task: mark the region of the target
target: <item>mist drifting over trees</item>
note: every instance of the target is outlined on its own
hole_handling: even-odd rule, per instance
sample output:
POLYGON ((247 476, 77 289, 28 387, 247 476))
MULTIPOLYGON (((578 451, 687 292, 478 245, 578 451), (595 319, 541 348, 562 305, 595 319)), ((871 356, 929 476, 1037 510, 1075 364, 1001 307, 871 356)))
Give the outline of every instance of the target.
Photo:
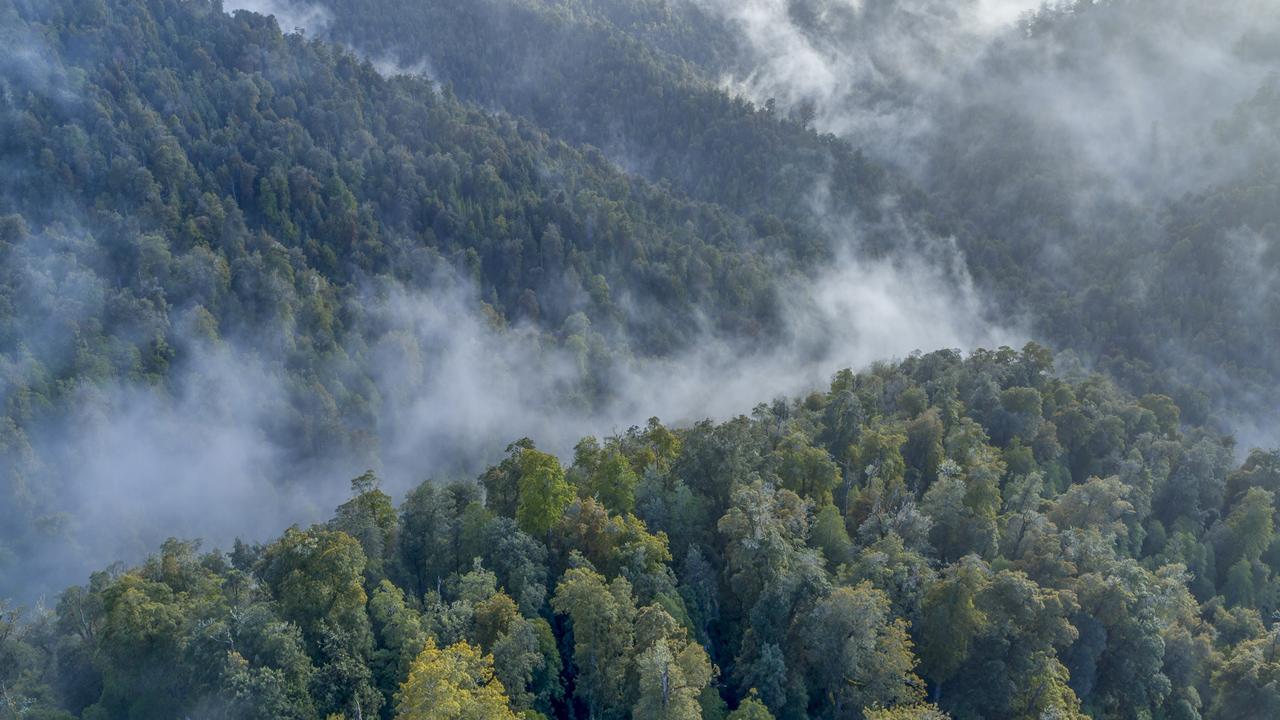
POLYGON ((0 717, 85 718, 1005 718, 1264 718, 1280 715, 1275 619, 1280 603, 1274 497, 1280 480, 1280 7, 1268 0, 1105 0, 1040 4, 1015 0, 0 0, 0 556, 0 717))

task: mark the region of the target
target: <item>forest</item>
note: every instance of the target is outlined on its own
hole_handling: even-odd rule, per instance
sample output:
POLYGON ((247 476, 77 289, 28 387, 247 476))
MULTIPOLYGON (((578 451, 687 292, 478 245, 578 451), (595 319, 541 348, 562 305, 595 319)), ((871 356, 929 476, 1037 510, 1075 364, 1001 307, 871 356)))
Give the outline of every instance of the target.
POLYGON ((655 419, 612 436, 582 438, 565 464, 524 437, 477 478, 423 482, 396 504, 371 471, 351 480, 351 495, 325 523, 291 528, 274 541, 206 552, 195 542, 170 540, 140 566, 103 569, 30 621, 6 612, 1 660, 7 712, 22 717, 395 718, 900 718, 1270 717, 1280 710, 1280 655, 1271 621, 1280 603, 1280 539, 1273 526, 1280 453, 1256 451, 1237 464, 1230 438, 1185 424, 1167 396, 1132 397, 1101 375, 1057 369, 1047 349, 1031 343, 1021 351, 936 352, 833 377, 829 390, 759 405, 747 416, 671 429, 655 419))
POLYGON ((1280 448, 1280 7, 1269 0, 734 0, 0 0, 0 442, 0 718, 534 720, 1179 720, 1280 718, 1280 448))
POLYGON ((905 243, 898 225, 882 226, 888 196, 894 213, 961 248, 969 274, 986 290, 999 318, 1027 316, 1036 337, 1083 354, 1136 390, 1167 392, 1202 423, 1218 415, 1273 416, 1280 370, 1273 349, 1280 341, 1279 253, 1274 240, 1280 221, 1280 89, 1280 8, 1266 0, 1154 0, 1003 3, 1030 8, 1013 31, 988 39, 970 26, 991 0, 905 0, 853 3, 840 0, 635 0, 478 0, 473 3, 337 0, 325 4, 333 19, 315 30, 376 57, 392 57, 408 67, 419 61, 464 97, 534 119, 563 137, 592 144, 633 172, 750 216, 766 210, 830 244, 856 216, 862 253, 890 254, 905 243))

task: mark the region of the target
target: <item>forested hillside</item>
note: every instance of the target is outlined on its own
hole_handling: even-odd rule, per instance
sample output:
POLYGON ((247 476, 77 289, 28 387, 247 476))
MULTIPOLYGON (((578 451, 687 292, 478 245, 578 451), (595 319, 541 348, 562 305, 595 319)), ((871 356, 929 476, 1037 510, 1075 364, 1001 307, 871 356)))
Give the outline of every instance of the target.
MULTIPOLYGON (((563 451, 595 422, 623 426, 658 411, 692 421, 709 413, 692 399, 651 401, 678 376, 690 394, 731 397, 738 412, 774 386, 791 392, 843 365, 935 344, 971 346, 996 337, 947 240, 897 211, 913 196, 847 145, 709 87, 665 52, 640 43, 688 36, 632 19, 633 35, 619 35, 589 13, 562 32, 601 39, 597 60, 614 55, 630 74, 668 67, 645 83, 672 103, 640 98, 622 114, 653 134, 632 139, 686 167, 637 177, 622 169, 555 116, 520 117, 489 111, 423 76, 384 73, 348 49, 280 30, 271 18, 203 2, 6 2, 0 8, 11 53, 3 74, 0 325, 4 450, 0 593, 33 597, 113 557, 141 556, 169 532, 212 533, 222 540, 324 511, 340 474, 371 466, 399 475, 398 490, 428 471, 473 469, 536 418, 560 420, 555 445, 563 451), (830 205, 860 222, 835 223, 807 199, 818 180, 829 184, 830 205), (264 518, 193 511, 207 502, 271 508, 264 518), (734 375, 763 377, 745 393, 709 384, 734 375), (677 359, 634 380, 636 363, 677 359), (163 483, 163 513, 141 501, 163 483), (885 263, 870 269, 845 259, 850 252, 885 263), (750 374, 737 359, 766 355, 750 374), (672 132, 677 115, 693 129, 672 132)), ((598 87, 575 86, 563 102, 617 112, 598 87)), ((437 17, 492 31, 478 3, 437 17)), ((564 87, 591 76, 563 69, 564 87)), ((541 9, 529 19, 578 17, 541 9)))
POLYGON ((1275 112, 1257 112, 1276 95, 1274 73, 1280 72, 1280 11, 1264 0, 1053 3, 999 34, 980 26, 987 3, 963 0, 851 3, 838 0, 728 1, 488 0, 472 3, 335 0, 323 4, 332 20, 313 29, 369 54, 423 67, 465 97, 529 117, 567 138, 596 145, 622 166, 749 214, 766 209, 831 241, 857 231, 864 250, 881 254, 901 241, 901 233, 878 234, 885 192, 896 198, 892 210, 935 235, 955 237, 970 272, 1008 315, 1027 315, 1038 335, 1088 356, 1138 389, 1172 393, 1199 422, 1224 416, 1238 430, 1269 422, 1280 372, 1270 348, 1280 344, 1280 257, 1275 245, 1280 129, 1275 112))
MULTIPOLYGON (((2 85, 0 273, 4 473, 0 519, 0 577, 80 520, 69 509, 70 471, 89 461, 67 456, 67 416, 123 413, 107 388, 127 384, 157 387, 162 402, 188 394, 180 378, 220 348, 243 348, 280 379, 260 430, 290 457, 374 463, 394 394, 413 382, 404 365, 443 362, 399 338, 405 324, 385 310, 389 297, 418 293, 467 295, 461 306, 495 327, 513 323, 545 335, 523 346, 522 373, 554 375, 554 401, 587 411, 603 401, 613 354, 663 355, 707 334, 755 339, 780 330, 779 277, 831 251, 766 214, 755 222, 621 173, 595 150, 570 147, 524 120, 482 112, 417 77, 384 78, 349 51, 280 32, 271 19, 248 13, 222 14, 214 4, 169 1, 24 3, 0 2, 6 40, 18 50, 6 59, 2 85), (573 370, 554 374, 545 347, 562 347, 576 359, 573 370)), ((0 587, 14 593, 20 578, 7 577, 0 587)))
MULTIPOLYGON (((244 12, 228 18, 204 3, 67 3, 6 9, 24 51, 11 61, 16 71, 6 77, 6 163, 25 172, 6 174, 5 200, 34 233, 56 223, 74 229, 118 216, 138 234, 153 233, 194 246, 247 246, 235 233, 267 235, 321 277, 340 286, 359 274, 394 274, 419 282, 424 269, 404 261, 394 244, 413 243, 474 274, 503 316, 547 313, 553 328, 564 318, 565 295, 601 293, 592 315, 608 323, 611 296, 597 275, 666 310, 649 318, 662 326, 637 334, 638 345, 657 353, 676 342, 694 304, 737 332, 768 322, 767 298, 755 299, 762 271, 748 251, 814 252, 773 223, 772 234, 739 223, 713 209, 623 175, 591 151, 575 151, 518 119, 483 114, 418 78, 383 79, 352 54, 293 35, 280 35, 272 20, 244 12), (562 266, 579 278, 577 286, 558 288, 562 266), (699 267, 705 279, 684 275, 699 267)), ((199 298, 219 318, 213 299, 199 298)))
POLYGON ((861 373, 840 372, 826 392, 758 406, 750 416, 671 429, 656 421, 605 438, 585 437, 565 465, 524 438, 510 445, 507 458, 478 477, 424 482, 396 505, 371 472, 352 481, 353 494, 326 524, 292 528, 274 542, 211 552, 174 539, 141 567, 100 572, 27 624, 5 615, 0 671, 9 714, 22 707, 26 717, 311 717, 494 718, 512 717, 755 718, 1074 718, 1078 717, 1263 718, 1280 709, 1275 630, 1267 630, 1279 597, 1280 542, 1274 532, 1274 494, 1280 490, 1280 456, 1257 451, 1237 465, 1229 439, 1180 424, 1178 408, 1165 396, 1129 397, 1100 375, 1055 375, 1048 351, 1031 344, 1021 352, 931 353, 861 373))
POLYGON ((1280 718, 1280 545, 1275 526, 1280 474, 1280 117, 1280 7, 1270 0, 1080 0, 1036 8, 1015 0, 0 0, 0 718, 540 720, 1224 720, 1280 718))
POLYGON ((1081 3, 1039 13, 1024 23, 1025 38, 995 47, 960 83, 960 91, 945 99, 922 182, 941 212, 956 215, 981 233, 963 243, 971 271, 1005 300, 1035 307, 1045 334, 1061 346, 1079 349, 1138 392, 1171 392, 1197 421, 1233 404, 1245 430, 1250 415, 1271 426, 1254 440, 1274 443, 1279 366, 1273 348, 1280 345, 1280 213, 1280 121, 1275 102, 1280 59, 1280 10, 1274 3, 1234 0, 1223 3, 1177 2, 1081 3))
POLYGON ((326 5, 335 15, 328 34, 374 56, 391 55, 408 65, 425 59, 431 72, 462 96, 532 118, 560 136, 600 147, 620 164, 645 176, 667 181, 693 195, 751 214, 767 213, 811 225, 815 217, 811 194, 820 178, 829 179, 833 211, 875 213, 879 191, 892 181, 848 145, 812 132, 800 121, 789 121, 773 111, 719 91, 705 69, 663 49, 674 46, 696 59, 728 40, 728 31, 685 3, 553 2, 516 2, 488 0, 465 4, 364 0, 326 5), (709 37, 712 42, 693 44, 683 37, 709 37))

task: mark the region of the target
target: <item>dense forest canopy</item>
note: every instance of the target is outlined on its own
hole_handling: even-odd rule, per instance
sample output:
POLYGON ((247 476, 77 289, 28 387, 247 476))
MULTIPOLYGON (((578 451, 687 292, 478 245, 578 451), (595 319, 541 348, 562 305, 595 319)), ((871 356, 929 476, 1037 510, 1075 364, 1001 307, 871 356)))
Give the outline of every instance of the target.
POLYGON ((1280 7, 1270 0, 1079 0, 1045 5, 1009 0, 0 0, 0 550, 0 718, 357 718, 650 720, 1280 718, 1280 540, 1275 532, 1280 426, 1280 7))
POLYGON ((815 253, 788 239, 782 223, 760 226, 621 174, 592 151, 578 151, 513 118, 489 116, 412 77, 386 80, 349 52, 280 33, 271 19, 243 13, 228 17, 209 4, 164 2, 147 5, 83 3, 17 5, 4 8, 20 48, 5 79, 4 145, 4 178, 5 424, 13 502, 5 502, 7 527, 46 533, 65 487, 42 470, 58 468, 67 406, 84 403, 117 413, 111 397, 80 396, 121 381, 160 386, 161 394, 182 394, 182 373, 222 374, 204 366, 226 346, 245 347, 284 384, 264 399, 265 432, 297 457, 354 456, 362 466, 397 387, 377 387, 383 376, 412 388, 407 366, 437 360, 415 325, 441 325, 462 301, 447 302, 455 286, 474 287, 473 325, 526 323, 549 336, 527 341, 520 362, 537 367, 544 343, 565 343, 578 364, 562 401, 588 408, 600 397, 612 349, 633 347, 659 354, 705 327, 749 338, 778 323, 773 252, 815 253), (431 316, 397 297, 432 293, 431 316), (622 312, 624 302, 644 306, 645 312, 622 312))
POLYGON ((834 377, 827 391, 757 406, 749 416, 670 429, 655 419, 612 436, 583 438, 565 464, 524 438, 476 479, 424 482, 396 504, 371 471, 351 481, 352 494, 324 524, 291 528, 275 541, 204 553, 197 543, 171 540, 140 567, 103 570, 25 622, 12 610, 0 625, 6 702, 33 717, 287 717, 900 718, 1267 717, 1279 707, 1276 629, 1268 629, 1280 601, 1280 538, 1274 530, 1274 500, 1280 488, 1280 454, 1255 451, 1238 464, 1231 439, 1184 423, 1168 396, 1129 396, 1103 376, 1055 368, 1050 352, 1032 343, 1021 351, 937 352, 834 377))
MULTIPOLYGON (((318 515, 341 493, 342 478, 370 465, 391 472, 401 490, 427 473, 477 469, 510 439, 553 417, 557 436, 544 440, 563 452, 598 425, 622 427, 657 413, 689 420, 748 409, 763 393, 800 391, 845 364, 934 344, 968 347, 1017 336, 991 330, 948 241, 892 217, 866 224, 868 236, 909 245, 901 257, 852 260, 798 212, 746 211, 625 173, 592 146, 571 146, 524 118, 485 111, 419 76, 381 76, 375 65, 340 47, 281 32, 273 19, 207 3, 4 3, 5 29, 16 48, 4 77, 4 326, 5 537, 0 538, 0 590, 27 597, 68 582, 115 556, 141 556, 172 531, 230 539, 318 515), (247 512, 210 517, 199 509, 208 503, 248 506, 247 512), (864 303, 887 308, 852 314, 864 303)), ((801 132, 746 103, 717 96, 749 134, 726 154, 741 158, 758 132, 792 132, 811 151, 843 164, 839 176, 850 203, 888 203, 882 173, 835 140, 801 132)))

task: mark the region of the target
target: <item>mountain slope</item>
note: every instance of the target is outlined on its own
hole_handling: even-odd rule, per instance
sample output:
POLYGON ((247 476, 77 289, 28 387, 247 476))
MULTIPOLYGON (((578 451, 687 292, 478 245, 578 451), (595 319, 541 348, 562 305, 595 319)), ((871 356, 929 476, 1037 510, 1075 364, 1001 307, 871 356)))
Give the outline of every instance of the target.
MULTIPOLYGON (((499 328, 508 322, 533 328, 522 373, 543 373, 552 399, 589 410, 603 400, 613 353, 665 354, 706 333, 758 338, 779 328, 778 281, 793 263, 822 251, 793 243, 781 227, 748 223, 721 209, 624 175, 597 153, 572 148, 523 121, 480 111, 418 78, 381 78, 371 65, 336 47, 281 33, 272 20, 248 13, 225 15, 216 4, 169 1, 23 3, 6 0, 0 6, 6 40, 16 48, 0 81, 0 204, 3 281, 0 287, 0 347, 4 360, 5 524, 15 559, 80 519, 57 512, 74 499, 61 469, 86 464, 64 441, 68 418, 112 417, 124 408, 113 387, 142 385, 168 407, 192 393, 182 377, 210 375, 203 361, 229 349, 242 367, 260 364, 284 386, 252 404, 272 445, 307 463, 334 455, 359 464, 374 461, 385 427, 387 346, 401 329, 389 315, 392 298, 415 293, 465 297, 453 311, 499 328), (547 366, 560 344, 579 359, 571 372, 547 366)), ((428 354, 440 346, 439 338, 423 337, 428 354)))

